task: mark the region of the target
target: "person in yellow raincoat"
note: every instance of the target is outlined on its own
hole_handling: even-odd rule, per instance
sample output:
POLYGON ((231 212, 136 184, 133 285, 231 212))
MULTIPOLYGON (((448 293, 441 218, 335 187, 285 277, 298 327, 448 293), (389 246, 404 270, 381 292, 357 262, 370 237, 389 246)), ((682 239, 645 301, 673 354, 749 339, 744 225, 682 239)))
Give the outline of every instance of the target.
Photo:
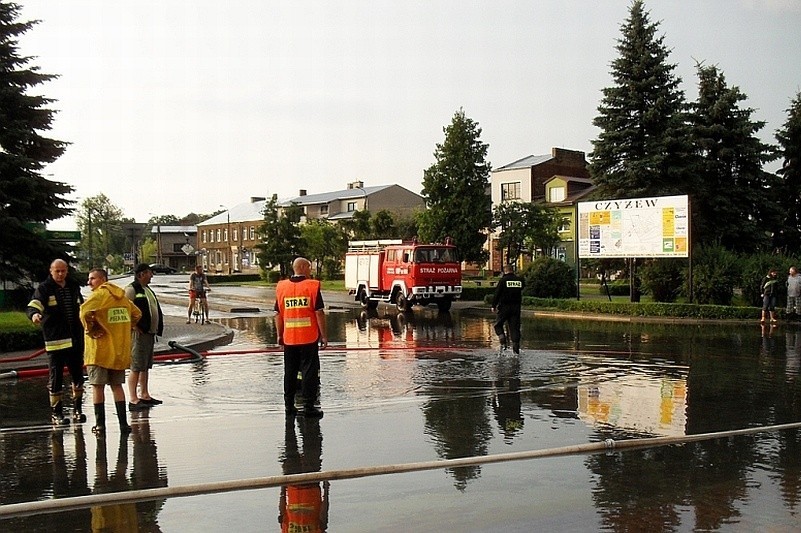
POLYGON ((105 385, 110 385, 114 400, 121 433, 127 434, 132 430, 127 421, 125 392, 122 385, 125 381, 125 371, 129 367, 131 358, 131 333, 137 322, 141 317, 141 310, 126 297, 124 289, 108 281, 106 270, 97 268, 90 271, 88 279, 92 292, 80 308, 80 317, 85 333, 85 347, 84 358, 90 383, 93 388, 93 400, 95 416, 95 426, 91 429, 97 436, 105 435, 105 385))

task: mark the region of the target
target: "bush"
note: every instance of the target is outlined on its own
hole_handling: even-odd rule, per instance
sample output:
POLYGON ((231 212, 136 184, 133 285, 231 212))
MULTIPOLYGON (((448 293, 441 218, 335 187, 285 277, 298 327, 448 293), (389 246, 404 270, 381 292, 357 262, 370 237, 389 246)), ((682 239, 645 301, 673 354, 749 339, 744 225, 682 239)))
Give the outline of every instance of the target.
MULTIPOLYGON (((699 304, 731 305, 734 293, 734 288, 740 286, 742 278, 741 259, 735 254, 719 246, 703 246, 697 248, 693 255, 692 288, 693 300, 699 304)), ((747 299, 748 304, 753 302, 747 299)))
POLYGON ((546 298, 569 298, 576 295, 576 282, 574 269, 564 262, 553 258, 541 256, 535 259, 521 274, 526 283, 522 295, 546 298))
POLYGON ((261 279, 269 283, 277 283, 280 279, 280 271, 274 270, 267 270, 269 271, 262 270, 260 275, 261 279))
POLYGON ((674 302, 681 292, 684 276, 687 266, 687 261, 683 259, 659 258, 650 260, 643 265, 639 271, 642 281, 642 286, 645 291, 649 293, 655 302, 674 302))
POLYGON ((616 280, 611 282, 607 282, 606 286, 602 285, 604 284, 599 285, 599 294, 603 296, 607 296, 607 286, 608 288, 608 294, 612 296, 628 296, 630 293, 630 285, 628 281, 616 280))
POLYGON ((0 314, 0 352, 15 351, 40 348, 44 345, 43 338, 40 330, 37 326, 33 325, 24 313, 20 312, 5 312, 0 314))
POLYGON ((490 303, 496 289, 493 287, 464 287, 463 285, 461 296, 461 301, 485 301, 490 303))

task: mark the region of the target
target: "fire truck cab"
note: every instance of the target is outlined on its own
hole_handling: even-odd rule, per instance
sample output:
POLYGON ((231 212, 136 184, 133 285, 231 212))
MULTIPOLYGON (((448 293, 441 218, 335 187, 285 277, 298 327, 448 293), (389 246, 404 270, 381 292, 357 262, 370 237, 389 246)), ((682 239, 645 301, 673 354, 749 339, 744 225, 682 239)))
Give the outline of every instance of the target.
POLYGON ((396 305, 400 311, 409 311, 413 305, 425 306, 435 303, 442 312, 449 310, 453 301, 461 296, 461 266, 456 248, 449 239, 443 244, 422 244, 415 241, 387 240, 351 241, 345 260, 345 283, 348 290, 365 308, 374 309, 382 302, 396 305))

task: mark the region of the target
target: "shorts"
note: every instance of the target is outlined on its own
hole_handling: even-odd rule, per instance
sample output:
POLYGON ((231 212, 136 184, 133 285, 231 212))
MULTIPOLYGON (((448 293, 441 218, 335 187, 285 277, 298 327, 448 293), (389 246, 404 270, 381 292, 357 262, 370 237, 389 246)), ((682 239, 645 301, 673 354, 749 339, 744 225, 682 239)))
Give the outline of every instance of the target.
POLYGON ((131 370, 137 372, 148 371, 153 365, 153 357, 155 341, 155 335, 148 333, 142 333, 135 331, 133 335, 131 359, 131 370))
POLYGON ((121 370, 109 369, 95 365, 87 365, 87 372, 90 385, 116 385, 125 383, 125 370, 121 370))
POLYGON ((191 289, 189 290, 190 298, 205 299, 206 297, 206 291, 204 290, 197 290, 191 289))

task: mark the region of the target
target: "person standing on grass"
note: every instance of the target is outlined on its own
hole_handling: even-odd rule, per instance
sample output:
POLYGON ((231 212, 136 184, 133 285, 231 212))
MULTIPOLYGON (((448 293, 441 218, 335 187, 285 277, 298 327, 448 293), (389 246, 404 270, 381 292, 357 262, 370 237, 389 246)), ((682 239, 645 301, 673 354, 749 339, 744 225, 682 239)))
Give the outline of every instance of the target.
POLYGON ((95 425, 91 430, 101 438, 105 433, 105 386, 110 385, 121 432, 125 435, 132 430, 127 421, 125 393, 122 385, 125 381, 125 371, 129 367, 131 358, 131 332, 141 317, 141 311, 127 298, 123 289, 108 281, 106 270, 95 268, 90 271, 88 279, 92 292, 80 308, 80 318, 85 330, 85 357, 90 383, 93 388, 93 404, 95 415, 95 425))
POLYGON ((63 371, 65 364, 69 370, 72 382, 73 406, 73 419, 77 422, 85 422, 86 418, 82 411, 84 375, 83 371, 84 333, 79 316, 79 307, 83 301, 79 284, 68 277, 68 263, 61 259, 56 259, 51 263, 48 278, 39 284, 27 306, 26 314, 33 323, 41 327, 48 359, 49 377, 47 386, 49 393, 51 412, 51 422, 56 425, 69 424, 69 419, 64 416, 62 397, 64 384, 63 379, 63 371))
POLYGON ((777 269, 770 269, 768 273, 762 281, 761 286, 761 292, 763 300, 761 319, 761 323, 765 323, 769 315, 771 324, 777 323, 775 307, 776 309, 778 286, 777 269))
POLYGON ((149 390, 149 370, 153 367, 154 357, 155 338, 162 335, 164 326, 164 319, 162 310, 155 294, 149 286, 153 276, 153 271, 147 263, 141 263, 135 269, 135 280, 125 290, 125 294, 138 308, 141 313, 141 317, 136 324, 133 340, 130 371, 128 380, 129 403, 128 408, 132 411, 138 411, 164 402, 151 396, 149 390))
POLYGON ((792 316, 796 319, 801 313, 801 276, 799 276, 795 266, 791 266, 786 284, 787 292, 787 299, 786 312, 788 317, 792 316))

